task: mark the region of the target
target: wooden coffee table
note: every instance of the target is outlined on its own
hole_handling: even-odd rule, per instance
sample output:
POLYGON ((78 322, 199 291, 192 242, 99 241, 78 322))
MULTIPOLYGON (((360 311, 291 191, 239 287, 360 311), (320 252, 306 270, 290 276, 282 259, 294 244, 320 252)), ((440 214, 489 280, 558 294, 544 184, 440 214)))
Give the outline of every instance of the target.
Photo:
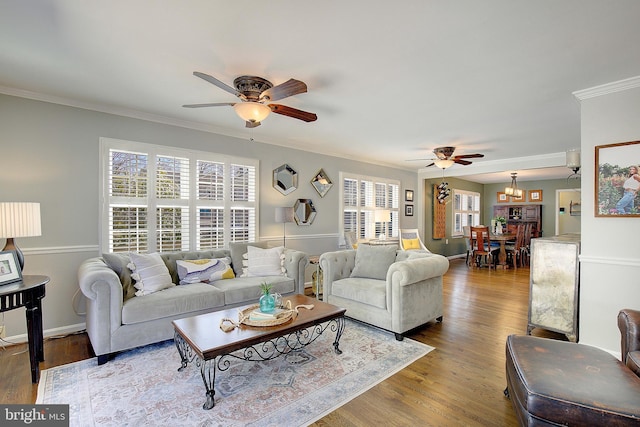
POLYGON ((172 321, 175 330, 174 341, 181 358, 181 366, 177 371, 181 371, 193 360, 200 369, 206 392, 206 400, 202 408, 209 409, 214 408, 215 382, 216 370, 222 372, 230 367, 230 357, 248 361, 265 361, 303 348, 313 342, 328 329, 337 333, 333 344, 335 353, 340 354, 339 341, 345 326, 345 309, 302 295, 295 295, 283 298, 284 303, 290 299, 292 308, 301 305, 314 305, 313 309, 300 308, 297 316, 282 325, 266 327, 248 326, 243 324, 229 332, 224 332, 219 327, 223 318, 237 320, 239 311, 249 306, 236 308, 172 321))

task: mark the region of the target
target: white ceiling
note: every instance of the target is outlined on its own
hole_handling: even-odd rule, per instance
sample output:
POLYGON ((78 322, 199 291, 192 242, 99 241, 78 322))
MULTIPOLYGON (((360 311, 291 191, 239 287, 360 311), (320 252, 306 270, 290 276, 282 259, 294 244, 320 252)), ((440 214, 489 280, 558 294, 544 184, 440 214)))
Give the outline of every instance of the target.
MULTIPOLYGON (((536 173, 551 165, 562 166, 565 149, 580 147, 580 106, 572 92, 640 75, 640 0, 561 0, 408 0, 396 2, 275 0, 271 2, 198 0, 169 1, 143 0, 86 1, 82 0, 0 1, 0 92, 176 124, 238 137, 418 171, 430 162, 406 159, 429 158, 435 146, 456 145, 456 154, 482 153, 486 156, 473 162, 480 172, 472 175, 480 181, 489 169, 506 171, 527 169, 528 162, 511 159, 543 158, 536 173), (231 85, 235 77, 247 74, 261 76, 277 85, 293 77, 307 83, 309 92, 277 102, 317 114, 317 122, 307 123, 273 113, 261 126, 249 131, 230 107, 187 109, 182 104, 237 101, 232 95, 192 75, 193 71, 205 72, 231 85)), ((456 165, 447 171, 448 175, 464 174, 465 167, 456 165)), ((552 178, 568 176, 569 171, 561 166, 552 178)))

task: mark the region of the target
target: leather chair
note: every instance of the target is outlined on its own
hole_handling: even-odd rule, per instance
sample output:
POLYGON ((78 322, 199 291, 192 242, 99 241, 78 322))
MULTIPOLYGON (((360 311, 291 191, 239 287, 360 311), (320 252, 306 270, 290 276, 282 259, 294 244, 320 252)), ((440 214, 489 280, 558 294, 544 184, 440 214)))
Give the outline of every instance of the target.
POLYGON ((618 317, 618 326, 621 332, 621 350, 622 362, 638 376, 640 377, 640 311, 628 309, 620 310, 618 317))
POLYGON ((556 426, 560 425, 591 426, 640 426, 640 379, 637 368, 640 345, 640 310, 622 310, 618 316, 618 324, 622 337, 622 362, 608 352, 588 345, 530 336, 509 335, 506 345, 506 367, 507 387, 503 393, 510 398, 520 424, 524 426, 556 426))

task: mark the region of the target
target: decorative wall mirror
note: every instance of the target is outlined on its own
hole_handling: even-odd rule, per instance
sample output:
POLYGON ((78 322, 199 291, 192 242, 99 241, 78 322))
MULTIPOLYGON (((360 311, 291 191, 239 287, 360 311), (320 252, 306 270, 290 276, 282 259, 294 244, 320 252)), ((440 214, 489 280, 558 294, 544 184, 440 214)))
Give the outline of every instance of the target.
POLYGON ((333 185, 333 184, 323 169, 320 169, 315 175, 311 181, 312 184, 321 197, 324 197, 329 190, 333 185))
POLYGON ((296 190, 298 185, 298 175, 296 171, 287 164, 284 164, 279 167, 273 170, 273 187, 279 191, 284 195, 287 195, 296 190))
POLYGON ((294 205, 294 218, 297 225, 311 225, 316 215, 316 210, 311 199, 298 199, 294 205))

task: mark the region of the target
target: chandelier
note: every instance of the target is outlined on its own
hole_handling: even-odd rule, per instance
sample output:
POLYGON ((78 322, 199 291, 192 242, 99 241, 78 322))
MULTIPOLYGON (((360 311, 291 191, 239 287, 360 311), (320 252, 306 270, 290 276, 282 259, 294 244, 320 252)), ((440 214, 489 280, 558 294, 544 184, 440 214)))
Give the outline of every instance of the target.
POLYGON ((510 197, 521 198, 523 194, 523 190, 518 188, 517 185, 516 179, 517 175, 517 172, 512 172, 511 175, 512 180, 511 181, 511 186, 505 188, 505 194, 510 197))

